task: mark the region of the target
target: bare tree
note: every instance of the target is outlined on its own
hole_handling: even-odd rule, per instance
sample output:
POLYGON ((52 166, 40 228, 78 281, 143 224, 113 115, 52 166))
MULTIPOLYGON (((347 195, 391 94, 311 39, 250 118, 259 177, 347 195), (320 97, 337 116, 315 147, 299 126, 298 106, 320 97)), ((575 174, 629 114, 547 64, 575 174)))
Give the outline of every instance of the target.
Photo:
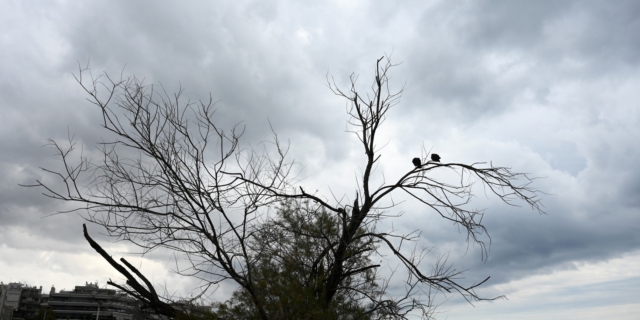
MULTIPOLYGON (((392 94, 389 89, 387 73, 393 66, 389 59, 381 66, 383 57, 377 60, 375 79, 372 88, 371 96, 359 94, 356 85, 357 77, 352 74, 350 90, 345 92, 337 87, 333 80, 327 84, 335 94, 348 100, 350 104, 348 111, 350 118, 349 123, 364 148, 367 160, 354 203, 350 208, 351 215, 347 217, 345 209, 337 209, 343 218, 342 237, 334 252, 335 260, 326 289, 325 303, 329 302, 343 279, 351 273, 342 269, 341 263, 351 242, 360 237, 371 237, 387 246, 410 272, 406 282, 410 291, 417 288, 419 284, 426 284, 432 289, 448 292, 457 292, 470 302, 487 299, 478 296, 474 289, 489 279, 488 277, 481 281, 470 285, 463 285, 458 279, 461 272, 453 268, 444 261, 439 261, 431 274, 425 273, 419 266, 423 256, 413 251, 411 255, 404 255, 401 245, 416 239, 415 234, 402 235, 374 231, 356 236, 354 231, 370 220, 378 220, 384 217, 380 215, 380 205, 392 192, 403 191, 420 203, 429 207, 443 218, 451 221, 466 230, 468 239, 480 244, 484 259, 486 255, 486 247, 481 236, 488 233, 482 222, 483 211, 465 209, 472 197, 472 187, 475 182, 480 182, 507 204, 514 205, 513 200, 522 200, 536 210, 542 213, 541 205, 537 195, 538 191, 531 186, 533 179, 526 174, 513 172, 511 168, 488 166, 484 163, 465 164, 461 163, 441 163, 437 155, 431 154, 432 161, 427 161, 429 154, 424 154, 420 161, 414 161, 415 168, 402 175, 393 183, 384 183, 374 188, 370 183, 375 165, 381 156, 376 144, 376 136, 390 109, 398 103, 402 90, 392 94), (437 170, 449 170, 455 172, 460 179, 455 183, 441 181, 431 177, 430 173, 437 170)), ((419 308, 423 310, 427 305, 405 296, 410 302, 388 301, 402 309, 419 308)))
MULTIPOLYGON (((58 177, 62 185, 53 186, 37 181, 33 186, 43 188, 45 196, 82 205, 70 211, 84 210, 88 221, 101 225, 113 236, 141 247, 143 252, 164 248, 181 254, 190 263, 188 268, 175 270, 180 274, 204 280, 203 292, 222 281, 231 280, 244 289, 262 320, 270 317, 265 308, 266 301, 257 288, 254 266, 259 262, 255 235, 271 221, 267 211, 276 204, 291 201, 304 201, 331 215, 337 237, 331 236, 321 228, 311 234, 323 246, 308 263, 309 283, 313 283, 318 301, 327 309, 337 297, 347 292, 358 301, 369 300, 369 314, 387 318, 403 318, 412 310, 422 310, 424 317, 430 317, 433 311, 431 292, 457 292, 470 302, 484 300, 473 290, 489 279, 464 285, 459 278, 461 272, 441 260, 429 273, 421 266, 422 252, 406 251, 402 245, 417 239, 417 233, 403 234, 376 230, 377 223, 389 217, 383 214, 394 205, 387 202, 392 193, 403 192, 466 231, 469 240, 480 244, 484 255, 486 248, 483 240, 486 230, 482 223, 482 211, 465 209, 471 199, 473 183, 479 182, 506 203, 515 205, 514 200, 520 200, 542 213, 537 191, 531 187, 532 178, 507 168, 479 163, 470 164, 427 161, 429 154, 425 152, 417 165, 391 183, 373 184, 374 167, 382 156, 376 144, 380 128, 390 109, 398 103, 402 92, 389 92, 387 72, 395 65, 383 57, 377 60, 371 95, 361 95, 356 88, 357 76, 351 75, 351 87, 346 91, 339 89, 333 81, 328 81, 329 88, 336 94, 348 100, 349 126, 360 141, 366 155, 366 164, 356 184, 354 201, 334 200, 307 192, 299 185, 292 172, 293 162, 287 162, 287 147, 282 145, 275 134, 271 145, 264 144, 262 148, 239 148, 239 141, 244 129, 235 127, 226 132, 214 122, 214 100, 195 103, 181 99, 182 90, 171 96, 132 77, 115 80, 106 75, 87 79, 88 69, 81 69, 76 79, 102 113, 102 127, 116 138, 100 144, 101 161, 94 163, 82 155, 74 164, 71 154, 75 147, 71 138, 69 148, 51 140, 50 144, 59 154, 65 169, 61 171, 44 170, 58 177), (382 294, 370 295, 349 280, 378 269, 382 266, 368 259, 366 264, 352 263, 353 256, 366 251, 381 255, 381 249, 390 250, 407 270, 406 294, 398 297, 386 292, 388 280, 378 278, 382 294), (432 171, 452 171, 461 178, 452 183, 433 178, 432 171), (89 183, 81 183, 86 176, 89 183)), ((143 300, 149 294, 130 284, 129 291, 137 291, 143 300)), ((305 230, 288 230, 299 234, 305 230)))

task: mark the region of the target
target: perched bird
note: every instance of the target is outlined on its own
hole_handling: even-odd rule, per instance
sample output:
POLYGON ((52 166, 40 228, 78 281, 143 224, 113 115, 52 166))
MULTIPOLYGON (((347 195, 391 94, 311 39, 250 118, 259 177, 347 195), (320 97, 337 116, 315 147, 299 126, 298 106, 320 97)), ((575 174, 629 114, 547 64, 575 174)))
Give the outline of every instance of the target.
POLYGON ((421 166, 421 162, 420 158, 416 158, 418 157, 414 158, 413 158, 412 162, 416 167, 420 167, 421 166))
POLYGON ((440 162, 440 156, 436 154, 431 154, 431 160, 435 162, 440 162))

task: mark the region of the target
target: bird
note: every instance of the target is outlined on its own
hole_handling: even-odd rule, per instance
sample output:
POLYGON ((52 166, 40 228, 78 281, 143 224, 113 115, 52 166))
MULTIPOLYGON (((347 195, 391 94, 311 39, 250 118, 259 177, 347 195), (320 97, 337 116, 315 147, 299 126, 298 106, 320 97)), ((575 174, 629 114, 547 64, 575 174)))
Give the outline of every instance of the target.
POLYGON ((435 162, 440 162, 440 156, 436 154, 431 154, 431 160, 435 162))
POLYGON ((412 162, 416 167, 420 167, 421 166, 421 162, 420 158, 416 158, 418 157, 414 158, 413 158, 412 162))

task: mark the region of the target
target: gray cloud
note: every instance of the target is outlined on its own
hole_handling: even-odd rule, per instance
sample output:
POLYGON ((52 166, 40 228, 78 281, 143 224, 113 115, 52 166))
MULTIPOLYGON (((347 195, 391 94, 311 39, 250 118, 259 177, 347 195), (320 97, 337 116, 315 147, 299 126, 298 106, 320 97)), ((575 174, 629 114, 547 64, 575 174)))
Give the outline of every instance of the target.
MULTIPOLYGON (((217 120, 225 129, 239 123, 248 127, 243 141, 250 146, 270 138, 269 121, 282 139, 291 141, 291 156, 304 166, 305 184, 329 195, 327 188, 352 195, 361 150, 346 131, 345 103, 324 87, 328 73, 344 88, 352 71, 360 75, 358 85, 364 90, 370 85, 375 59, 393 51, 393 61, 403 63, 392 70, 392 88, 405 90, 401 103, 391 111, 380 140, 387 143, 379 170, 388 180, 410 169, 410 159, 419 154, 422 146, 455 161, 490 161, 544 177, 535 184, 552 195, 543 197, 549 215, 540 216, 526 209, 512 209, 478 193, 474 206, 488 209, 485 221, 493 239, 489 260, 483 264, 475 247, 464 256, 464 235, 409 201, 400 208, 407 213, 393 224, 412 231, 421 220, 425 245, 436 245, 469 270, 469 280, 492 275, 491 286, 574 268, 576 263, 606 261, 639 250, 639 201, 640 115, 638 105, 640 4, 626 0, 613 5, 595 1, 555 1, 405 2, 401 6, 390 2, 316 2, 310 6, 286 1, 260 1, 196 4, 190 3, 105 1, 88 3, 55 3, 7 2, 0 5, 0 27, 7 30, 0 47, 0 254, 14 250, 46 251, 61 255, 76 252, 90 253, 79 232, 82 220, 74 215, 43 216, 67 207, 16 185, 48 178, 38 168, 58 166, 49 149, 42 147, 48 138, 64 142, 70 132, 89 155, 104 135, 99 110, 91 105, 71 74, 89 60, 94 76, 106 70, 111 76, 134 75, 171 93, 183 87, 185 100, 209 99, 209 92, 217 104, 217 120)), ((160 252, 149 260, 165 263, 171 256, 160 252)), ((583 290, 620 290, 620 282, 607 287, 583 290)), ((94 225, 92 231, 102 241, 108 241, 94 225)))

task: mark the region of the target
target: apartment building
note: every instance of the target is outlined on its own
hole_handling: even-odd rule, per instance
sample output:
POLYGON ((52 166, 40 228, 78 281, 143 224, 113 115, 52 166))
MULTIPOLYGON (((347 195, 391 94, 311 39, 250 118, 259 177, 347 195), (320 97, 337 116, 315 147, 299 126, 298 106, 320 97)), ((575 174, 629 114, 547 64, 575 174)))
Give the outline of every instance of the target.
POLYGON ((42 287, 36 288, 20 283, 13 283, 5 284, 0 282, 0 320, 40 320, 35 318, 36 314, 43 307, 54 314, 56 319, 99 320, 133 320, 133 315, 137 309, 137 302, 132 298, 115 290, 99 288, 97 283, 87 283, 83 286, 75 286, 74 290, 56 292, 55 286, 51 288, 49 294, 42 294, 42 287))
POLYGON ((0 283, 0 320, 16 320, 33 319, 40 308, 42 287, 36 288, 34 285, 33 287, 20 283, 10 283, 8 284, 0 283))
POLYGON ((92 319, 107 320, 132 320, 137 304, 135 300, 123 293, 119 293, 112 289, 103 289, 99 288, 97 283, 85 283, 85 286, 76 286, 72 291, 65 291, 55 292, 55 287, 52 288, 48 296, 48 301, 42 305, 48 307, 55 313, 57 319, 71 319, 88 320, 92 319))
MULTIPOLYGON (((63 320, 133 320, 146 319, 167 320, 166 317, 155 314, 149 310, 144 311, 140 310, 138 302, 127 294, 111 289, 99 288, 97 283, 86 283, 82 286, 76 286, 73 290, 56 292, 56 288, 52 286, 48 294, 42 294, 42 287, 37 288, 20 283, 13 283, 5 284, 0 282, 0 320, 43 320, 35 318, 41 308, 46 308, 47 312, 52 312, 56 319, 63 320)), ((195 305, 189 301, 181 300, 170 304, 176 309, 199 318, 205 318, 207 313, 211 311, 211 307, 207 306, 195 305)), ((43 313, 38 317, 44 317, 43 313)))

